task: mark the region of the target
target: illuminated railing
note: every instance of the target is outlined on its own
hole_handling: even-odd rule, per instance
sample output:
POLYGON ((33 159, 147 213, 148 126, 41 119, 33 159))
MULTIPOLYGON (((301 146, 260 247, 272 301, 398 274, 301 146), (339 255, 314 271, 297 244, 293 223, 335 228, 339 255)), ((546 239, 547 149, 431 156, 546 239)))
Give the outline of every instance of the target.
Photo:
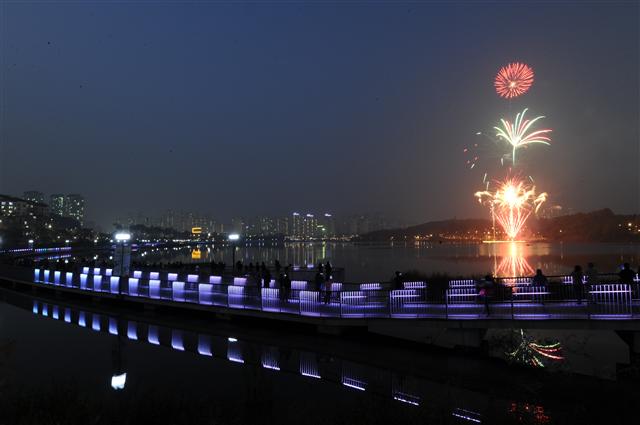
POLYGON ((640 318, 640 293, 638 284, 605 283, 593 285, 578 285, 558 283, 541 286, 520 282, 513 285, 496 285, 489 289, 478 288, 473 280, 451 281, 449 290, 431 291, 426 282, 406 282, 405 289, 395 290, 378 289, 379 282, 359 285, 360 290, 342 290, 342 283, 332 283, 330 291, 298 288, 313 288, 308 282, 299 281, 289 289, 280 289, 274 280, 268 288, 247 284, 246 278, 236 278, 229 284, 224 284, 219 276, 193 277, 184 280, 170 279, 149 279, 148 277, 164 277, 156 274, 133 274, 141 277, 124 278, 102 274, 88 274, 36 268, 32 272, 32 281, 43 285, 103 294, 107 296, 127 296, 133 299, 241 309, 316 317, 361 318, 433 318, 466 319, 488 318, 499 319, 619 319, 640 318))

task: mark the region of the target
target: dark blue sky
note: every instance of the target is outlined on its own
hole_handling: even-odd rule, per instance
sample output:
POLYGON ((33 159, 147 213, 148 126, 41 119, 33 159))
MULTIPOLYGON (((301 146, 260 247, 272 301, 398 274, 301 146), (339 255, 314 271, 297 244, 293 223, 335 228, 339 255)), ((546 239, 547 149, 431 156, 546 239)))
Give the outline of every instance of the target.
POLYGON ((153 214, 172 207, 209 212, 223 219, 237 215, 282 214, 297 210, 326 210, 338 213, 380 210, 412 222, 453 217, 480 217, 489 215, 472 196, 481 187, 482 172, 466 170, 461 148, 473 142, 475 131, 491 129, 503 115, 529 107, 532 114, 546 115, 544 124, 554 129, 552 148, 536 147, 522 153, 523 162, 541 189, 550 192, 550 202, 585 211, 609 206, 618 212, 639 212, 639 3, 500 2, 486 3, 299 3, 37 2, 0 4, 1 106, 0 193, 20 194, 24 190, 83 193, 87 196, 89 219, 108 224, 114 216, 139 211, 153 214), (529 93, 510 103, 495 96, 492 80, 499 67, 515 59, 532 65, 537 79, 529 93))

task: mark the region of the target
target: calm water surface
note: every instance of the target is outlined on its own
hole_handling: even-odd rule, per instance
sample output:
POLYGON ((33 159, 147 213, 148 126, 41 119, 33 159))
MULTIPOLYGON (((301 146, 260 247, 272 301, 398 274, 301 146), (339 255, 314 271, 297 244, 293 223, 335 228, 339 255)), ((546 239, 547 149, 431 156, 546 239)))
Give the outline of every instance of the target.
MULTIPOLYGON (((617 272, 622 263, 630 262, 635 269, 640 265, 640 244, 612 244, 596 243, 590 244, 536 243, 464 244, 376 244, 358 245, 350 243, 290 243, 282 247, 265 247, 247 246, 237 247, 236 260, 241 259, 245 264, 260 262, 272 263, 276 259, 285 264, 317 264, 321 261, 331 261, 334 266, 345 268, 347 281, 376 281, 390 279, 394 271, 417 270, 428 275, 432 273, 444 273, 455 276, 483 275, 490 272, 500 276, 532 275, 537 268, 541 268, 548 275, 568 274, 577 263, 586 266, 587 262, 594 261, 600 273, 617 272)), ((231 248, 220 248, 209 246, 196 247, 191 248, 160 250, 139 254, 138 258, 152 263, 162 261, 204 262, 213 260, 231 263, 231 248)))

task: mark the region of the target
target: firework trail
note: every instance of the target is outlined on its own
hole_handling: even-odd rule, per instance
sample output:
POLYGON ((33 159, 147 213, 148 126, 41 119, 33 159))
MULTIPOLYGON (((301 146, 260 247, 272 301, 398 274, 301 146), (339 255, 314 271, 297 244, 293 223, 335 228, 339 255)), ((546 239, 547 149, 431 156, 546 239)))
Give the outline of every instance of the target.
POLYGON ((517 114, 513 123, 508 120, 501 119, 502 127, 493 127, 497 131, 496 136, 510 144, 512 148, 512 162, 514 167, 516 164, 516 153, 517 149, 533 144, 539 144, 550 145, 551 138, 547 135, 553 130, 549 129, 544 129, 529 132, 531 128, 536 122, 545 116, 539 116, 531 120, 524 118, 527 111, 525 108, 522 112, 517 114))
POLYGON ((523 329, 520 329, 519 334, 519 342, 515 349, 511 352, 506 353, 509 358, 520 363, 536 367, 545 367, 544 359, 557 361, 564 360, 562 353, 562 348, 560 342, 557 342, 549 344, 542 344, 537 342, 531 337, 525 333, 523 329))

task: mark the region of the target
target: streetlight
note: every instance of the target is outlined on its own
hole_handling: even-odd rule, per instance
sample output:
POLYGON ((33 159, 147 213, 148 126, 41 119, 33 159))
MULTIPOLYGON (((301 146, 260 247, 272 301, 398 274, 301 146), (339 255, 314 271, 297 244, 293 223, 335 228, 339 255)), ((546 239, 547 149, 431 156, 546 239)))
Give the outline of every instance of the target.
POLYGON ((129 248, 128 252, 130 253, 130 248, 127 243, 131 238, 131 234, 125 231, 120 231, 113 236, 117 244, 116 248, 115 257, 120 259, 119 263, 114 269, 115 274, 119 276, 118 283, 118 294, 122 296, 122 279, 128 275, 128 266, 129 265, 125 266, 125 254, 126 248, 129 248))
POLYGON ((240 236, 240 235, 236 233, 233 233, 228 235, 228 239, 231 243, 232 247, 232 270, 235 270, 235 253, 236 247, 235 243, 239 240, 240 236))

